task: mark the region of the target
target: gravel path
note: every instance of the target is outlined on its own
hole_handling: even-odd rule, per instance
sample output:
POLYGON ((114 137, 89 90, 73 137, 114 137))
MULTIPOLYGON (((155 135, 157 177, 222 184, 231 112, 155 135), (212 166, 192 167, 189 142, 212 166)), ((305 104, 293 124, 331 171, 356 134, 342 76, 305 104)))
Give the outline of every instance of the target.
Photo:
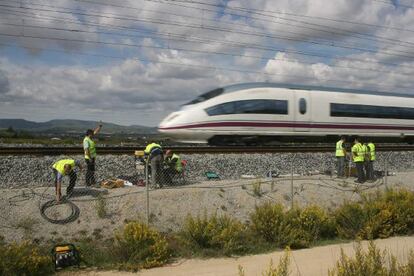
MULTIPOLYGON (((75 275, 90 276, 121 276, 125 275, 158 276, 191 276, 195 275, 212 276, 238 276, 238 265, 242 266, 246 276, 253 275, 261 275, 268 267, 271 260, 275 266, 279 263, 279 259, 283 256, 283 252, 279 251, 271 253, 241 257, 239 258, 221 258, 201 260, 199 259, 181 260, 175 263, 163 267, 144 270, 138 273, 134 273, 114 271, 98 271, 75 272, 62 273, 62 275, 69 276, 75 275)), ((354 250, 355 242, 348 243, 324 246, 292 251, 291 256, 290 275, 295 275, 318 276, 328 275, 328 270, 333 268, 340 255, 342 248, 347 256, 354 256, 354 250)), ((398 262, 405 262, 410 251, 414 246, 414 237, 394 237, 389 239, 377 240, 375 242, 377 247, 381 250, 385 250, 397 257, 398 262)), ((367 251, 368 243, 365 240, 362 244, 363 249, 367 251)))

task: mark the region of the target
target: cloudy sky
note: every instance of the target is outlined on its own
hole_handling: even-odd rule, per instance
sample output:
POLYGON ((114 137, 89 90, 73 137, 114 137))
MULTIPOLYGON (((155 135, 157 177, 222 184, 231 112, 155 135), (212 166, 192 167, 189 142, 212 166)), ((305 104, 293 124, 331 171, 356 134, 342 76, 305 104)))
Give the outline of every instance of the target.
POLYGON ((366 0, 254 0, 231 1, 221 0, 58 0, 54 1, 32 0, 0 0, 0 118, 20 118, 37 121, 64 119, 102 120, 126 125, 137 124, 155 126, 164 117, 198 95, 211 89, 237 83, 266 81, 413 93, 414 75, 414 1, 366 0))

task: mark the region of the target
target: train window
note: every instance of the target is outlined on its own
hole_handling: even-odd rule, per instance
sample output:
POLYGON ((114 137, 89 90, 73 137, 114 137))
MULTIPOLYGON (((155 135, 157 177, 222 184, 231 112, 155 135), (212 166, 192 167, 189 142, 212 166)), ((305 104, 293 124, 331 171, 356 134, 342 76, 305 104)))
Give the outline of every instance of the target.
POLYGON ((306 104, 306 100, 303 98, 302 97, 299 101, 299 111, 301 114, 305 114, 306 112, 307 107, 306 104))
POLYGON ((285 100, 242 100, 238 101, 229 102, 210 107, 205 110, 209 116, 225 115, 232 114, 275 114, 288 115, 288 102, 285 100))
POLYGON ((224 92, 224 89, 222 88, 218 88, 203 94, 199 96, 194 100, 184 105, 187 105, 199 103, 207 100, 220 95, 224 92))
POLYGON ((372 118, 397 119, 414 119, 414 108, 401 107, 383 106, 364 105, 350 104, 345 104, 331 103, 330 105, 332 117, 349 117, 372 118))

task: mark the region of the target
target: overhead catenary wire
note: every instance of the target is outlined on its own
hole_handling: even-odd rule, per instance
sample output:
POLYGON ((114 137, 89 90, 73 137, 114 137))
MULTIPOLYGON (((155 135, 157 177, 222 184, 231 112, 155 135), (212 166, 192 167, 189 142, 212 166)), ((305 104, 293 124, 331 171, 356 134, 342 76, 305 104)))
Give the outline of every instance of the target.
MULTIPOLYGON (((125 46, 130 47, 137 47, 154 49, 173 50, 194 53, 216 55, 220 55, 236 57, 240 57, 261 60, 268 61, 272 60, 277 61, 283 61, 296 63, 300 64, 304 64, 313 65, 317 63, 313 62, 309 62, 286 58, 278 58, 265 56, 242 54, 213 51, 191 49, 179 47, 162 46, 139 44, 129 44, 125 45, 117 43, 117 45, 125 46)), ((93 31, 74 29, 60 28, 56 27, 34 26, 36 25, 25 26, 20 24, 6 23, 2 22, 0 25, 12 26, 19 27, 24 27, 27 29, 35 28, 40 29, 54 30, 78 33, 86 33, 95 34, 112 35, 124 37, 131 37, 136 38, 142 36, 138 36, 130 34, 122 34, 109 32, 93 31)), ((344 66, 332 64, 331 63, 330 67, 363 71, 386 73, 391 73, 395 75, 412 75, 408 71, 407 73, 391 72, 388 70, 383 70, 367 68, 356 67, 350 66, 344 66)), ((12 47, 15 45, 7 45, 12 47)))
MULTIPOLYGON (((244 12, 259 11, 270 13, 278 13, 280 14, 298 17, 312 18, 312 16, 307 16, 290 13, 282 12, 276 12, 253 9, 240 8, 238 9, 224 5, 216 4, 212 4, 203 2, 187 1, 159 0, 142 0, 148 2, 154 2, 162 4, 172 5, 186 8, 193 9, 215 13, 217 12, 213 10, 207 10, 204 8, 199 8, 194 6, 182 5, 176 3, 176 2, 189 3, 196 3, 202 5, 206 5, 218 7, 233 10, 239 10, 244 12)), ((288 22, 278 22, 274 21, 266 20, 262 18, 254 18, 238 14, 234 14, 227 12, 222 12, 231 16, 245 17, 251 19, 270 22, 287 26, 299 27, 316 31, 325 32, 332 34, 345 34, 332 31, 321 29, 310 28, 305 25, 308 24, 315 25, 329 29, 334 27, 317 24, 310 22, 306 22, 302 21, 304 26, 293 25, 288 22)), ((412 46, 413 42, 409 42, 383 37, 362 33, 358 33, 359 37, 358 35, 356 38, 369 40, 374 41, 381 39, 389 40, 389 42, 398 43, 406 43, 412 46), (376 39, 368 38, 369 37, 376 37, 376 39)), ((105 3, 88 0, 71 0, 76 2, 115 7, 129 9, 138 10, 142 10, 135 7, 122 5, 111 3, 105 3)), ((341 20, 330 19, 330 21, 337 21, 342 23, 344 22, 356 24, 360 24, 362 23, 349 21, 341 20)), ((338 32, 338 30, 351 33, 355 31, 336 28, 338 32)), ((289 21, 289 18, 276 18, 285 21, 289 21)), ((386 27, 372 24, 365 24, 378 27, 386 27)), ((165 13, 164 11, 159 13, 165 13)))
MULTIPOLYGON (((230 10, 240 11, 258 15, 265 17, 273 18, 288 21, 283 23, 285 25, 299 27, 312 30, 317 31, 325 32, 331 34, 346 34, 352 37, 352 34, 356 34, 358 38, 365 37, 374 37, 378 39, 382 39, 395 42, 406 43, 405 41, 402 41, 385 37, 363 33, 351 30, 342 29, 337 27, 328 26, 296 19, 279 17, 278 16, 266 14, 266 12, 258 12, 254 9, 240 8, 235 8, 220 4, 214 4, 196 1, 190 0, 144 0, 146 1, 163 2, 167 3, 171 2, 194 3, 194 4, 210 6, 224 8, 230 10), (305 26, 308 25, 325 28, 327 29, 317 29, 310 27, 305 26), (304 25, 295 25, 288 23, 293 21, 304 25)), ((252 18, 258 20, 266 21, 278 24, 279 23, 272 20, 268 20, 261 18, 252 18)), ((235 14, 238 16, 242 16, 244 15, 235 14)), ((185 5, 184 5, 184 7, 190 7, 185 5)))
MULTIPOLYGON (((201 69, 206 69, 216 71, 224 71, 245 73, 266 76, 293 77, 311 81, 315 81, 320 83, 321 81, 338 83, 349 84, 349 82, 345 80, 334 79, 318 78, 319 79, 304 76, 289 74, 269 73, 258 71, 239 69, 222 67, 214 66, 210 66, 199 64, 191 64, 175 62, 171 62, 156 60, 154 59, 130 57, 129 59, 138 61, 149 62, 179 66, 183 66, 201 69)), ((70 39, 56 38, 52 38, 29 36, 14 35, 2 34, 0 32, 0 36, 24 37, 51 40, 70 41, 74 41, 70 39)), ((102 54, 91 54, 79 52, 77 53, 73 51, 71 52, 81 55, 101 57, 126 60, 124 57, 104 55, 102 54)), ((42 50, 61 52, 67 52, 63 50, 50 49, 39 47, 24 46, 28 49, 42 50)), ((411 89, 411 86, 392 85, 394 86, 381 85, 381 87, 392 89, 398 88, 403 89, 411 89)), ((372 90, 376 90, 376 86, 369 86, 370 84, 366 83, 362 83, 356 82, 356 84, 363 85, 367 88, 371 88, 372 90)), ((97 43, 102 44, 102 42, 90 42, 93 43, 97 43)), ((11 46, 10 44, 7 46, 11 46)))
MULTIPOLYGON (((362 48, 355 47, 351 45, 344 45, 336 44, 333 42, 329 42, 311 41, 293 37, 288 37, 277 35, 273 35, 266 33, 251 32, 218 27, 202 24, 197 25, 191 24, 185 24, 179 21, 168 21, 156 19, 140 18, 134 18, 116 15, 109 13, 93 14, 77 11, 73 9, 65 8, 64 9, 69 11, 62 11, 46 9, 37 9, 25 7, 19 7, 0 4, 0 6, 12 7, 22 9, 29 9, 67 14, 75 14, 83 16, 100 17, 104 18, 122 20, 166 25, 170 25, 195 29, 201 29, 234 33, 238 33, 244 35, 248 35, 260 37, 307 43, 318 45, 323 45, 328 47, 332 47, 364 52, 381 53, 385 55, 396 56, 407 58, 414 58, 414 56, 403 54, 411 54, 411 52, 401 51, 403 50, 384 51, 376 49, 362 48)), ((412 44, 411 47, 414 43, 408 42, 412 44)))
MULTIPOLYGON (((412 68, 414 67, 406 64, 401 64, 386 62, 375 61, 369 60, 365 60, 354 58, 350 58, 348 57, 344 58, 340 58, 330 57, 326 55, 315 53, 300 51, 276 48, 262 47, 249 44, 244 45, 233 41, 221 41, 210 39, 201 38, 197 38, 193 36, 192 39, 184 38, 184 40, 191 41, 214 41, 223 43, 227 45, 234 46, 247 47, 253 49, 268 51, 279 51, 293 54, 316 57, 325 58, 330 58, 333 60, 342 60, 359 61, 365 63, 375 64, 379 64, 403 67, 412 68)), ((176 35, 171 33, 165 34, 161 34, 160 32, 160 36, 164 35, 172 36, 171 40, 177 40, 173 37, 176 35)), ((113 27, 123 28, 131 30, 133 29, 125 26, 112 26, 113 27)), ((74 22, 76 24, 80 24, 75 22, 74 22)), ((85 22, 85 20, 82 21, 85 22)))

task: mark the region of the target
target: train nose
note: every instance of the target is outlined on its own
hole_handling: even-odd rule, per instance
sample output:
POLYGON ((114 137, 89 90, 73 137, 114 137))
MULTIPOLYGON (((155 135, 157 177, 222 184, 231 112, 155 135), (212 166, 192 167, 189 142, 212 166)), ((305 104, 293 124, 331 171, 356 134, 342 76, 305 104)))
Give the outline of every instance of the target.
POLYGON ((159 132, 164 133, 170 132, 169 129, 170 131, 172 127, 176 126, 177 118, 181 115, 180 112, 173 112, 160 122, 158 129, 159 132))

